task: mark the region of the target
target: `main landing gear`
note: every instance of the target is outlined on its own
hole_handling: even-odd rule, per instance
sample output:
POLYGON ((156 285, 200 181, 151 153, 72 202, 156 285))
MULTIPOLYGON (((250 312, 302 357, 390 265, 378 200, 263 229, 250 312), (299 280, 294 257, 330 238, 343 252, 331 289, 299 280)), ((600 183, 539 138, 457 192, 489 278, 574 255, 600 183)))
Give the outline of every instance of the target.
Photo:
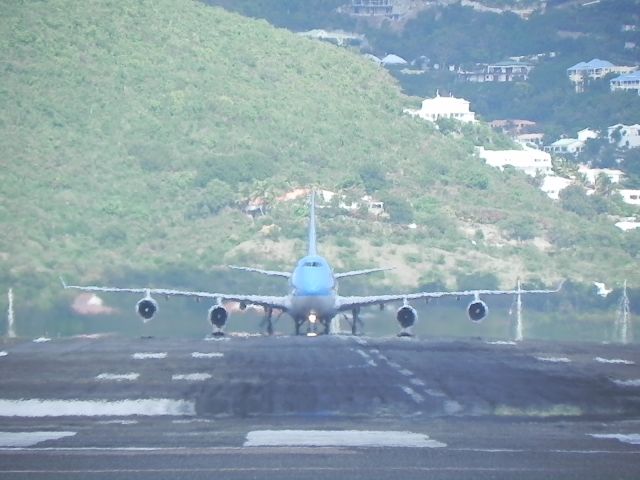
POLYGON ((359 318, 360 309, 361 308, 357 307, 352 309, 351 331, 352 335, 358 335, 357 330, 358 326, 362 324, 361 320, 359 318))

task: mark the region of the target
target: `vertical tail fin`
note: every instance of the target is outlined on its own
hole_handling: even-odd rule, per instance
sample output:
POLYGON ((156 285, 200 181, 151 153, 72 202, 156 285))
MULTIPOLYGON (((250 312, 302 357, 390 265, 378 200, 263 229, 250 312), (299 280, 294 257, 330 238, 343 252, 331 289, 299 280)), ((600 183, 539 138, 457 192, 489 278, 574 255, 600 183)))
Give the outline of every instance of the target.
POLYGON ((317 255, 316 225, 315 216, 315 190, 312 190, 311 194, 310 205, 310 214, 308 232, 308 255, 317 255))

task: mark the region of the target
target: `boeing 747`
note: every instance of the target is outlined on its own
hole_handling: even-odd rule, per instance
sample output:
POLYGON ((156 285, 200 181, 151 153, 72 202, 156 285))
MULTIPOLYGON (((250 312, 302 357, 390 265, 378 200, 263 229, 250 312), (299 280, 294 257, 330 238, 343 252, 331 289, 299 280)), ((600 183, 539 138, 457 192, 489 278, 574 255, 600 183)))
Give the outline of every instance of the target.
POLYGON ((309 333, 314 334, 319 327, 325 334, 329 333, 332 319, 341 312, 351 312, 351 332, 357 335, 360 307, 379 305, 381 309, 388 303, 402 302, 395 315, 401 329, 399 336, 411 336, 411 328, 418 319, 417 311, 409 304, 411 300, 468 296, 473 297, 466 310, 470 320, 476 322, 483 320, 488 314, 488 308, 480 295, 536 294, 557 292, 561 288, 545 290, 494 290, 441 291, 367 296, 339 296, 337 279, 387 270, 383 267, 335 273, 329 263, 317 250, 315 208, 315 194, 311 193, 308 233, 308 253, 297 262, 293 272, 265 270, 257 268, 230 266, 235 269, 289 279, 289 294, 282 296, 271 296, 192 291, 157 288, 129 288, 68 285, 62 280, 64 288, 96 292, 125 292, 142 294, 143 298, 136 303, 136 312, 145 322, 151 320, 158 311, 158 303, 152 296, 178 296, 212 300, 213 304, 208 311, 208 319, 214 328, 213 335, 221 336, 230 314, 222 302, 236 301, 242 309, 250 305, 261 306, 264 310, 268 334, 273 334, 272 314, 276 310, 287 313, 294 321, 296 335, 300 334, 305 324, 309 333))

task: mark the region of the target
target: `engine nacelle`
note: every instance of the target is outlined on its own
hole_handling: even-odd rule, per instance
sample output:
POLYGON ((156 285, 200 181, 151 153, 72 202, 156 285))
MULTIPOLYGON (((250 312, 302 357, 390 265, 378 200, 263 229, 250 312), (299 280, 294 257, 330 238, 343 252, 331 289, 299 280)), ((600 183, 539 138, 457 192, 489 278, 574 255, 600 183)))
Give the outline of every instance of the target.
POLYGON ((228 317, 228 311, 222 305, 218 304, 211 307, 208 312, 208 318, 212 325, 219 329, 223 328, 227 321, 228 317))
POLYGON ((136 311, 138 315, 142 318, 145 323, 151 320, 158 311, 158 305, 156 301, 149 296, 138 301, 136 305, 136 311))
POLYGON ((406 329, 414 325, 417 320, 418 316, 417 311, 412 307, 408 305, 404 305, 397 310, 396 316, 397 320, 402 328, 406 329))
POLYGON ((467 313, 470 320, 474 322, 479 322, 483 320, 488 314, 488 307, 483 301, 479 299, 475 299, 468 305, 467 309, 467 313))

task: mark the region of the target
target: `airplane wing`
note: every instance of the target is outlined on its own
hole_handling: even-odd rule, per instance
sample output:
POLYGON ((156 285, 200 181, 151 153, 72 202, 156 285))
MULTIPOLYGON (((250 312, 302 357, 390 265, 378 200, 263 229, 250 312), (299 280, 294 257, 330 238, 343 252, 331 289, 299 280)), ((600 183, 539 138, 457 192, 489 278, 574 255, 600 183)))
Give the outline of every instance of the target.
POLYGON ((339 296, 337 299, 337 307, 339 311, 349 310, 361 306, 382 305, 393 302, 435 298, 471 296, 478 297, 481 295, 504 295, 527 294, 541 294, 556 293, 562 288, 563 282, 555 289, 536 289, 528 290, 524 289, 504 290, 477 290, 455 291, 431 292, 421 292, 405 294, 380 295, 376 296, 339 296))
POLYGON ((358 270, 336 273, 334 273, 334 278, 338 279, 346 277, 366 274, 390 270, 394 268, 371 268, 369 269, 358 270))
POLYGON ((75 289, 84 291, 103 292, 112 292, 137 293, 145 295, 171 296, 190 297, 198 299, 212 299, 217 302, 228 301, 234 301, 244 303, 248 305, 255 305, 277 309, 285 311, 289 308, 288 304, 287 297, 281 296, 269 296, 238 294, 231 294, 197 291, 186 291, 170 289, 146 288, 127 288, 113 287, 89 286, 67 285, 61 277, 61 281, 65 289, 75 289))
POLYGON ((291 278, 291 273, 289 272, 275 271, 259 269, 257 268, 228 265, 228 268, 232 269, 258 273, 270 276, 275 276, 287 278, 291 278))

